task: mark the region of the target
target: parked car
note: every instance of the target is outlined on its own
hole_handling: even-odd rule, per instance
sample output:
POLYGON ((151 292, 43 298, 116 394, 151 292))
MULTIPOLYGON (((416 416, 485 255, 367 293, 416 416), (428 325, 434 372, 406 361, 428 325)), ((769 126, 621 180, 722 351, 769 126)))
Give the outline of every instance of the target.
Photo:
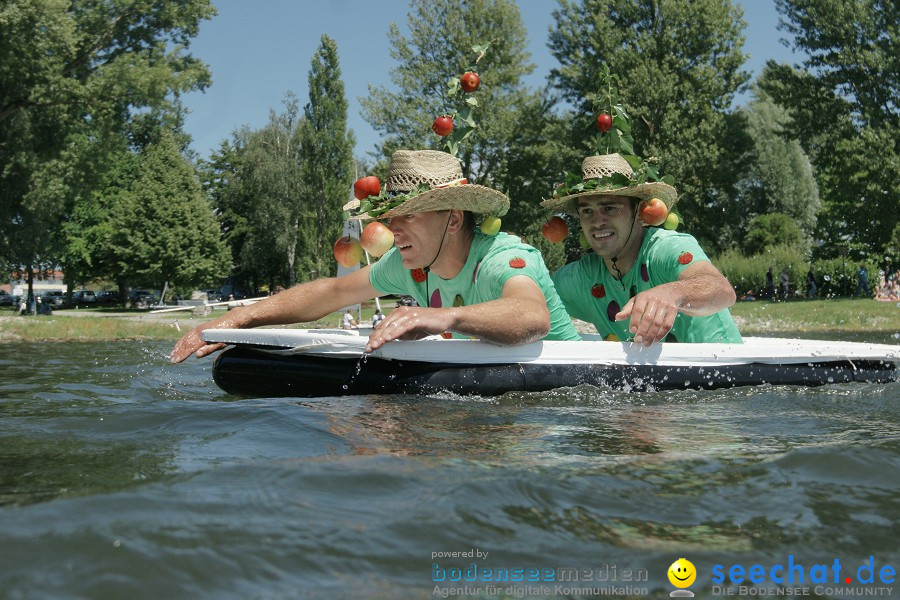
POLYGON ((120 297, 118 291, 114 290, 104 290, 96 293, 96 303, 99 305, 120 304, 120 297))
POLYGON ((133 305, 138 306, 150 306, 154 300, 153 294, 146 290, 130 290, 128 296, 133 305))
POLYGON ((10 306, 15 305, 16 297, 6 292, 7 291, 0 290, 0 306, 6 305, 10 306))
POLYGON ((47 303, 54 308, 64 306, 66 298, 65 292, 61 291, 49 291, 42 295, 42 302, 47 303))
POLYGON ((73 293, 72 299, 73 303, 78 304, 96 304, 97 300, 95 292, 91 290, 81 290, 73 293))

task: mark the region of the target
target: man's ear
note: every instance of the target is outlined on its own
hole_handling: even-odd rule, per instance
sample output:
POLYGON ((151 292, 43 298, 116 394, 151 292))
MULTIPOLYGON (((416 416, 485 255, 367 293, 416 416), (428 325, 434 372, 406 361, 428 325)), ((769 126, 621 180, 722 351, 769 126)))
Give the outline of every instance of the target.
POLYGON ((462 228, 465 221, 465 215, 464 211, 456 209, 451 209, 447 228, 448 232, 455 234, 462 228))

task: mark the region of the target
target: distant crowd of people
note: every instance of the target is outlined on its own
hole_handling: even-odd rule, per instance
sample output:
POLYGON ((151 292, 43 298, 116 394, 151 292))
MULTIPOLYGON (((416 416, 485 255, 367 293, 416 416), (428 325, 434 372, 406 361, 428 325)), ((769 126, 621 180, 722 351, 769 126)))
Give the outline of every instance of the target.
POLYGON ((875 292, 875 299, 881 301, 900 301, 900 269, 893 273, 887 274, 881 270, 879 274, 879 280, 875 292))
MULTIPOLYGON (((753 290, 749 290, 740 296, 741 301, 752 301, 758 299, 774 299, 779 298, 786 299, 792 296, 802 296, 802 291, 796 290, 792 293, 789 273, 786 269, 781 271, 776 288, 772 266, 766 272, 766 285, 758 294, 753 290)), ((900 269, 890 274, 880 269, 879 274, 879 280, 874 290, 874 299, 884 301, 891 301, 900 300, 900 269)), ((852 297, 873 297, 869 284, 868 271, 864 264, 860 264, 856 270, 857 285, 852 297)), ((806 298, 816 298, 820 285, 811 267, 806 276, 806 298)), ((831 281, 829 277, 824 276, 825 282, 831 281)))

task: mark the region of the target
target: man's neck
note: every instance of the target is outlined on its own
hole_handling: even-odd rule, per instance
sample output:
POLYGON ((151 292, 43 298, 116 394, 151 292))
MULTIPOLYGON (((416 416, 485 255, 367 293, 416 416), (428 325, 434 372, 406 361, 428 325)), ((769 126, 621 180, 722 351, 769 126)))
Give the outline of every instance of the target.
POLYGON ((442 250, 438 258, 431 267, 430 271, 443 279, 448 280, 457 276, 462 270, 466 264, 474 237, 474 232, 470 231, 461 231, 454 234, 448 234, 442 250))
POLYGON ((614 257, 603 257, 603 260, 610 273, 619 279, 619 272, 623 274, 627 273, 634 265, 640 252, 645 229, 643 226, 638 226, 637 230, 633 232, 625 247, 614 257), (615 267, 612 265, 615 261, 615 267))

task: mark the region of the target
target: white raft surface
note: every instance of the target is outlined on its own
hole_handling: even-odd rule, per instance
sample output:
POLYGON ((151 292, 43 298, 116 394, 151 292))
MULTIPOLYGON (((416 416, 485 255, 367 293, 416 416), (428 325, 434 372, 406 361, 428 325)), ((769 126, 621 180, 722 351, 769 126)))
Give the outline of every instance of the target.
POLYGON ((213 374, 224 390, 241 395, 325 395, 373 391, 391 393, 450 388, 461 393, 495 394, 513 390, 536 390, 580 384, 611 385, 641 379, 644 388, 708 388, 773 383, 812 385, 850 381, 894 382, 900 365, 900 346, 866 343, 799 339, 747 337, 743 344, 691 343, 657 343, 648 347, 630 342, 609 342, 596 335, 584 335, 584 341, 544 341, 518 346, 500 346, 474 340, 448 339, 435 336, 416 341, 394 341, 378 349, 361 361, 371 328, 355 330, 262 328, 258 329, 210 329, 203 332, 203 340, 237 346, 221 354, 213 374), (277 379, 282 381, 262 381, 257 378, 277 379))

